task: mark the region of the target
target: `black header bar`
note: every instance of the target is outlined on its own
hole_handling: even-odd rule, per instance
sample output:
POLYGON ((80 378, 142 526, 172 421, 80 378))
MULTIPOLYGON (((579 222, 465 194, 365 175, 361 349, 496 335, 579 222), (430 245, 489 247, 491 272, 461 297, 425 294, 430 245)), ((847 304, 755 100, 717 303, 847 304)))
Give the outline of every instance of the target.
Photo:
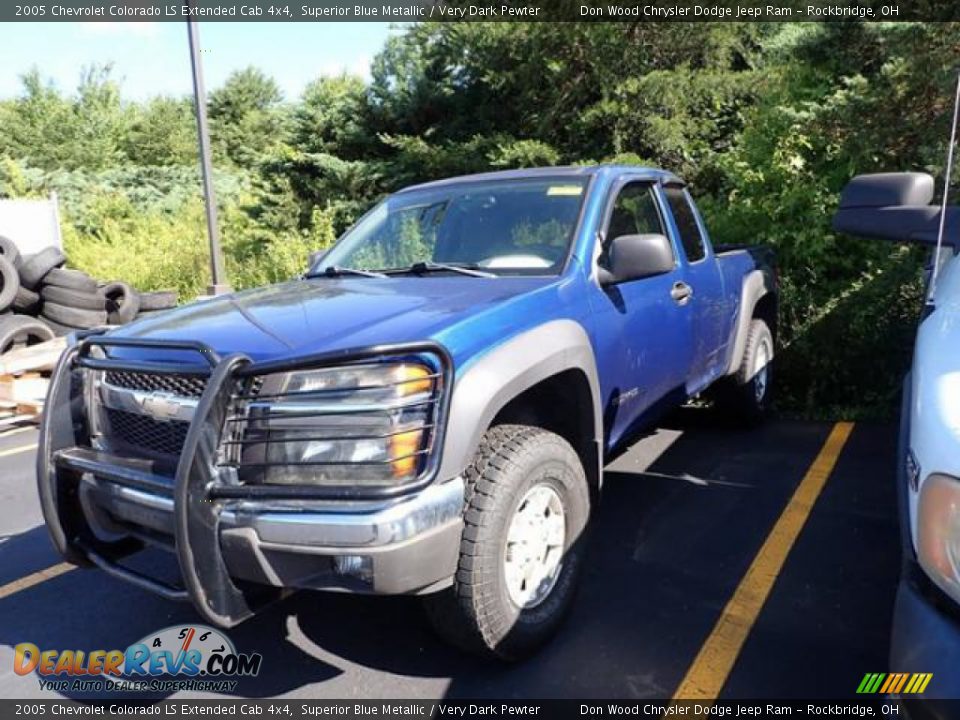
POLYGON ((781 0, 777 2, 666 0, 504 0, 476 1, 454 0, 393 0, 354 2, 346 0, 200 0, 194 5, 160 0, 26 0, 0 4, 0 21, 63 22, 75 21, 118 22, 182 22, 189 17, 204 22, 228 21, 281 22, 433 21, 456 22, 484 21, 611 22, 677 21, 682 22, 760 22, 941 21, 960 20, 960 3, 923 0, 873 0, 826 2, 822 0, 781 0))

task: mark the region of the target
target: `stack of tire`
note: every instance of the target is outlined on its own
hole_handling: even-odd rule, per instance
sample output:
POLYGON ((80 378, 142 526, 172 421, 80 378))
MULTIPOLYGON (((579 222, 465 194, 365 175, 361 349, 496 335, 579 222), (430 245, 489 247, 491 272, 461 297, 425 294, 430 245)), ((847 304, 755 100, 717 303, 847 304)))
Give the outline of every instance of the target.
POLYGON ((33 344, 76 331, 111 324, 125 324, 137 318, 175 307, 178 295, 171 291, 140 293, 124 282, 99 283, 84 272, 66 267, 67 258, 59 248, 49 247, 33 255, 21 256, 16 245, 0 235, 0 354, 19 346, 33 344))

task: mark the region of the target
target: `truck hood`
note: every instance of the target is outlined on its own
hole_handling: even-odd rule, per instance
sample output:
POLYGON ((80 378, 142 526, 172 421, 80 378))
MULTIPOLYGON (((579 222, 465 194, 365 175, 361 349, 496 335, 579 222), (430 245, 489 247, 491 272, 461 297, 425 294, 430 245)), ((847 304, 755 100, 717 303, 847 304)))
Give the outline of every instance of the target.
POLYGON ((503 277, 492 279, 439 275, 423 277, 357 278, 323 278, 300 280, 201 301, 150 317, 145 317, 110 333, 114 337, 201 341, 223 356, 238 351, 255 360, 277 359, 353 347, 433 339, 444 330, 511 299, 541 289, 557 278, 503 277))

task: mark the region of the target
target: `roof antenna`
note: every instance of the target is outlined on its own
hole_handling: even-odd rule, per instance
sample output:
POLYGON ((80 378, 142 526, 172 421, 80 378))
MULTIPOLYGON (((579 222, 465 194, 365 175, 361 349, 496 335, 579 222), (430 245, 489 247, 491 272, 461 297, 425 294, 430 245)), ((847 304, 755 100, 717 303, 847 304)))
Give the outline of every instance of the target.
POLYGON ((936 288, 936 283, 940 265, 940 259, 943 240, 948 202, 948 195, 952 174, 954 151, 958 122, 958 114, 960 114, 960 73, 958 75, 953 114, 950 142, 948 148, 944 185, 936 247, 934 257, 934 263, 929 298, 933 298, 936 288))

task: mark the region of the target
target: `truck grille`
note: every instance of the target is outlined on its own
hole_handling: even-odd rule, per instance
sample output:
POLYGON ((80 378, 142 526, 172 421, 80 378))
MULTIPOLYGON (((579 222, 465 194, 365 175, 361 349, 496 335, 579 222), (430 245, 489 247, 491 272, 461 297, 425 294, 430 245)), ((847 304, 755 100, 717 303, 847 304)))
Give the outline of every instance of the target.
POLYGON ((163 455, 178 456, 182 450, 190 423, 178 421, 159 422, 148 416, 111 408, 104 408, 105 416, 109 426, 109 435, 111 439, 132 447, 163 455))
POLYGON ((162 391, 171 393, 178 396, 193 398, 199 398, 206 386, 207 378, 193 376, 169 374, 159 374, 112 370, 105 373, 104 380, 108 384, 127 389, 147 392, 162 391))
MULTIPOLYGON (((180 397, 181 402, 197 403, 208 382, 208 377, 170 373, 149 373, 127 370, 108 370, 102 374, 103 385, 113 387, 114 394, 131 391, 126 400, 118 396, 119 403, 108 402, 100 407, 103 438, 109 446, 135 452, 141 452, 149 456, 159 455, 174 459, 180 455, 190 423, 181 419, 154 415, 151 406, 135 399, 146 396, 165 396, 175 404, 180 397)), ((158 397, 161 408, 164 399, 158 397)))

